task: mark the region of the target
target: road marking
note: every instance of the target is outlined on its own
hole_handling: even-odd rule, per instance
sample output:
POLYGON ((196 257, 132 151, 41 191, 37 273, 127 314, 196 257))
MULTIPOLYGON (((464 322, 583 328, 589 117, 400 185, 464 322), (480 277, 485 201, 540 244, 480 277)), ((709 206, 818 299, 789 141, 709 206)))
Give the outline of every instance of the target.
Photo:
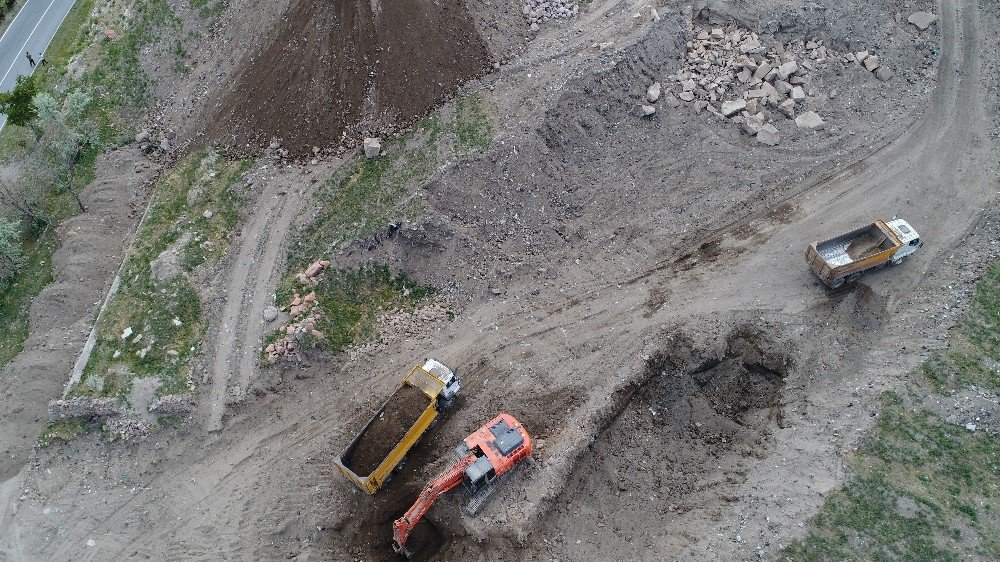
MULTIPOLYGON (((37 28, 44 19, 46 15, 53 5, 55 4, 56 0, 51 0, 51 2, 38 20, 35 25, 18 51, 18 56, 15 56, 14 60, 2 78, 0 78, 0 86, 6 80, 11 71, 17 63, 19 59, 20 51, 25 49, 37 28)), ((10 25, 13 26, 13 21, 10 25)), ((32 67, 32 74, 34 69, 32 67)), ((8 27, 9 32, 10 27, 8 27)), ((20 11, 18 15, 20 15, 20 11)))
POLYGON ((4 35, 0 35, 0 43, 3 39, 10 30, 14 28, 14 25, 19 17, 23 14, 32 0, 28 0, 20 9, 17 14, 3 34, 4 35))

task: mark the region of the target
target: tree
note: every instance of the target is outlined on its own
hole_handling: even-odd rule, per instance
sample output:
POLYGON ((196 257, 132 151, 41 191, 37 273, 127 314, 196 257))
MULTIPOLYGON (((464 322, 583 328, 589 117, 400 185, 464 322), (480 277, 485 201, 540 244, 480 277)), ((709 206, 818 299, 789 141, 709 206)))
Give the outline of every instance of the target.
POLYGON ((31 193, 23 179, 15 182, 0 177, 0 202, 14 210, 27 220, 33 229, 40 229, 47 225, 49 221, 44 211, 41 210, 36 194, 31 193))
POLYGON ((33 125, 34 121, 38 116, 38 109, 34 102, 37 92, 37 86, 32 76, 18 76, 14 89, 10 92, 0 93, 0 113, 7 114, 7 122, 12 125, 25 126, 31 126, 37 137, 40 133, 33 125))
POLYGON ((0 289, 5 290, 10 282, 17 274, 24 265, 24 257, 22 252, 20 228, 17 221, 12 221, 0 215, 0 289))
POLYGON ((82 211, 86 210, 79 197, 73 189, 74 174, 76 167, 86 150, 100 146, 100 136, 98 128, 93 121, 86 119, 86 112, 92 100, 91 96, 85 92, 77 90, 68 94, 61 105, 50 93, 42 93, 35 96, 34 102, 42 128, 44 132, 39 144, 43 147, 47 162, 51 165, 51 172, 55 173, 57 181, 62 182, 66 190, 73 195, 82 211))

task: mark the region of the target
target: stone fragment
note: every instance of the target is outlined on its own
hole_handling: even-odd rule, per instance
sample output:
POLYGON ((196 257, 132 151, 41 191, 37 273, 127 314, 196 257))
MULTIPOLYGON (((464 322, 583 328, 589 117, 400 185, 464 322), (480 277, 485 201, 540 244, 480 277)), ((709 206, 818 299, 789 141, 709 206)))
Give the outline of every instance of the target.
POLYGON ((867 70, 872 71, 879 67, 880 63, 879 58, 873 55, 871 55, 863 60, 862 64, 867 70))
POLYGON ((682 88, 684 92, 689 92, 695 90, 697 87, 697 85, 693 79, 688 79, 682 83, 682 88))
POLYGON ((756 134, 757 141, 768 146, 776 146, 780 141, 780 134, 777 128, 770 124, 765 124, 756 134))
POLYGON ((875 73, 875 77, 881 81, 887 81, 893 78, 894 74, 892 70, 885 66, 880 66, 876 69, 875 73))
POLYGON ((378 158, 381 154, 381 142, 379 138, 371 137, 366 137, 363 142, 363 149, 366 158, 371 159, 378 158))
POLYGON ((727 101, 722 104, 721 108, 721 112, 724 116, 729 117, 740 112, 747 108, 747 102, 742 99, 732 101, 727 101))
POLYGON ((737 79, 742 83, 747 83, 754 75, 747 69, 742 69, 737 75, 737 79))
POLYGON ((647 99, 650 103, 654 103, 660 98, 662 89, 660 82, 656 82, 647 88, 647 99))
POLYGON ((263 314, 263 318, 265 322, 272 322, 277 318, 278 314, 278 309, 274 306, 269 306, 264 309, 263 314))
POLYGON ((692 105, 696 113, 699 113, 706 109, 709 105, 709 102, 702 100, 698 100, 692 105))
POLYGON ((820 130, 825 127, 825 123, 819 115, 812 111, 808 111, 801 114, 795 118, 796 127, 812 130, 820 130))
POLYGON ((742 122, 741 128, 744 133, 751 135, 755 135, 762 129, 765 124, 764 114, 759 113, 748 117, 742 122))
POLYGON ((767 62, 763 62, 763 63, 759 65, 756 71, 754 72, 753 77, 763 80, 768 74, 772 70, 772 66, 767 62))
POLYGON ((869 56, 869 51, 860 51, 855 54, 856 62, 861 63, 869 56))
POLYGON ((778 78, 782 80, 786 80, 793 74, 798 70, 798 65, 795 61, 791 61, 783 64, 779 66, 777 70, 778 78))
POLYGON ((922 31, 925 30, 939 18, 932 13, 920 11, 912 14, 907 18, 907 21, 922 31))
POLYGON ((796 102, 802 102, 806 99, 806 95, 802 86, 795 86, 791 89, 790 98, 796 102))
POLYGON ((140 143, 144 143, 149 141, 151 135, 149 129, 144 129, 136 134, 136 142, 140 143))
POLYGON ((778 107, 779 111, 789 118, 793 118, 795 113, 796 103, 793 99, 789 99, 782 102, 778 107))
POLYGON ((774 84, 775 89, 782 95, 788 95, 794 87, 790 84, 782 80, 776 80, 774 84))
POLYGON ((693 92, 689 91, 685 91, 680 93, 678 97, 679 97, 682 101, 689 102, 693 101, 695 97, 693 92))
POLYGON ((214 212, 210 210, 205 210, 203 213, 203 217, 206 219, 210 219, 214 216, 214 212))
POLYGON ((631 113, 637 117, 647 117, 653 115, 655 112, 655 107, 649 105, 641 104, 637 104, 632 107, 631 113))
POLYGON ((760 52, 763 48, 759 40, 750 40, 740 45, 740 52, 745 53, 743 54, 760 52))

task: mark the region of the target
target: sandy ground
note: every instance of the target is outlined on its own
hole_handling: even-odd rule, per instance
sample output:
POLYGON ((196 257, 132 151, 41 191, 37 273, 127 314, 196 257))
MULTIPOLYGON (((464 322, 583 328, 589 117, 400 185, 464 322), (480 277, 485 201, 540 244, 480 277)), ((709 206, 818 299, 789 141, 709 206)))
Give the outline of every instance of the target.
POLYGON ((500 70, 468 85, 498 107, 498 134, 488 152, 445 169, 418 190, 427 212, 381 245, 349 244, 334 258, 339 266, 379 260, 445 289, 460 314, 428 325, 424 334, 352 355, 305 354, 299 362, 258 370, 249 353, 263 330, 260 314, 280 270, 290 211, 307 201, 310 167, 270 171, 219 276, 199 416, 179 431, 161 431, 140 444, 109 444, 92 437, 40 450, 0 487, 0 546, 10 559, 207 558, 390 560, 391 525, 427 479, 448 464, 454 444, 498 411, 513 413, 536 436, 536 451, 519 475, 473 519, 460 513, 461 491, 437 503, 414 543, 420 559, 766 559, 805 531, 805 522, 842 479, 842 460, 872 421, 882 390, 901 388, 916 366, 943 342, 969 285, 997 253, 997 177, 997 48, 989 38, 999 22, 996 6, 969 0, 939 2, 840 2, 812 12, 798 2, 709 2, 718 18, 729 12, 749 21, 778 21, 780 41, 820 36, 842 49, 878 48, 898 78, 884 83, 852 67, 812 73, 819 94, 812 101, 831 126, 811 134, 782 124, 783 144, 767 148, 710 115, 660 107, 653 119, 640 120, 627 112, 651 82, 678 70, 687 38, 684 5, 670 2, 653 22, 642 2, 593 2, 572 22, 549 25, 532 41, 486 39, 490 49, 525 49, 500 70), (332 460, 412 364, 430 355, 455 368, 465 391, 387 488, 370 498, 337 473, 332 460), (897 212, 917 227, 927 244, 901 266, 869 273, 858 283, 832 293, 821 286, 801 260, 807 242, 897 212), (933 8, 942 20, 921 37, 904 20, 910 10, 933 8), (928 41, 939 54, 925 75, 928 41))
POLYGON ((5 481, 18 472, 28 459, 47 414, 48 401, 61 397, 74 363, 89 334, 94 317, 121 263, 123 252, 131 240, 144 208, 149 187, 160 167, 148 161, 138 150, 125 148, 105 154, 98 160, 96 180, 80 193, 80 197, 87 211, 63 223, 56 234, 59 246, 52 258, 53 281, 34 299, 30 311, 30 335, 24 346, 24 351, 4 367, 0 375, 0 419, 4 429, 0 434, 0 475, 5 481))

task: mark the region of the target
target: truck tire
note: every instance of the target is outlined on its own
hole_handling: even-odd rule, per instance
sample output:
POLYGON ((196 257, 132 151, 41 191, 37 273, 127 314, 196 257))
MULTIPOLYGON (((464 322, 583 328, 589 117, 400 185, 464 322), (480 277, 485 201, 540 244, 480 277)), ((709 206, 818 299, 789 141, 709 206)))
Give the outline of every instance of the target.
POLYGON ((860 273, 856 273, 852 274, 846 278, 846 282, 849 283, 853 283, 860 279, 862 274, 859 272, 860 273))
POLYGON ((827 285, 831 289, 836 289, 842 286, 845 282, 845 278, 840 278, 827 285))

